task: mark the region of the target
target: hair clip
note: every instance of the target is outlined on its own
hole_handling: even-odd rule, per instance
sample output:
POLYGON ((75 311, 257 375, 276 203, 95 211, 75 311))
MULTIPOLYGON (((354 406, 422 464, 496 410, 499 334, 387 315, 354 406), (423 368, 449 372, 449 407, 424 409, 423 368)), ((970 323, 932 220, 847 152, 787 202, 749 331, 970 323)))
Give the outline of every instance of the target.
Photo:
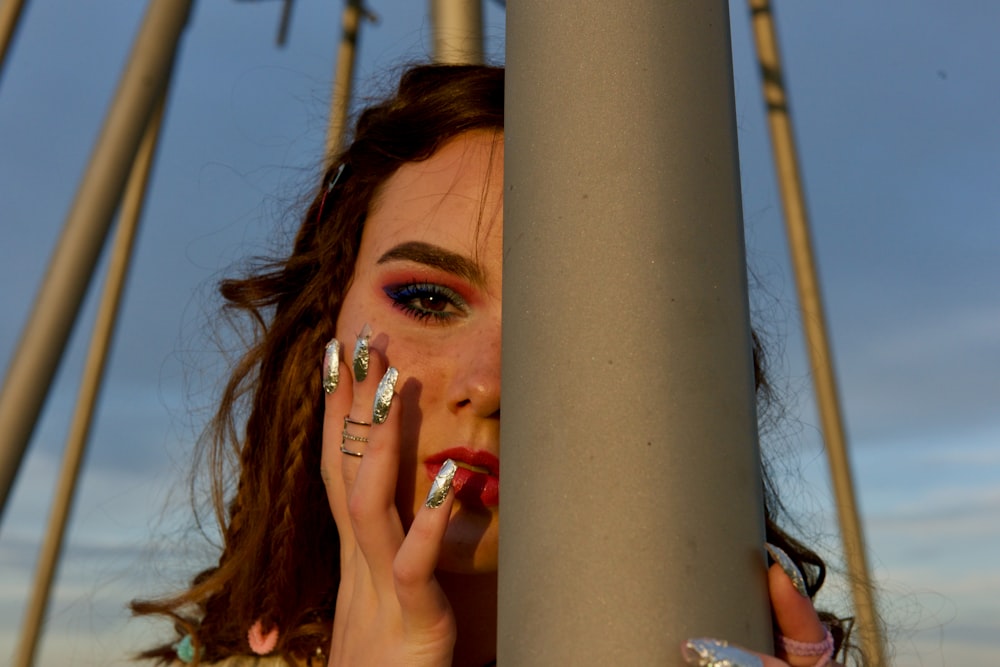
POLYGON ((335 176, 330 181, 324 191, 317 212, 317 223, 321 220, 327 196, 331 193, 339 181, 346 168, 347 164, 346 162, 341 162, 338 167, 335 176))
POLYGON ((336 175, 334 177, 327 187, 327 192, 332 191, 337 184, 346 168, 346 164, 347 163, 343 162, 339 164, 336 175))

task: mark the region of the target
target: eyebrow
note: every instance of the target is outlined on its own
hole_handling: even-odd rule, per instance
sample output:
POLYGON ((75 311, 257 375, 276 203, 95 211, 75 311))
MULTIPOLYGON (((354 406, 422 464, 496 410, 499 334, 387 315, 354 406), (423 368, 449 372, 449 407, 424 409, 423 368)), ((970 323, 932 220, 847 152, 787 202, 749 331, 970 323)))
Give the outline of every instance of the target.
POLYGON ((479 264, 462 255, 447 250, 438 246, 422 242, 412 241, 396 245, 378 258, 377 265, 392 261, 409 261, 421 264, 447 272, 462 278, 478 286, 485 285, 486 281, 484 274, 479 264))

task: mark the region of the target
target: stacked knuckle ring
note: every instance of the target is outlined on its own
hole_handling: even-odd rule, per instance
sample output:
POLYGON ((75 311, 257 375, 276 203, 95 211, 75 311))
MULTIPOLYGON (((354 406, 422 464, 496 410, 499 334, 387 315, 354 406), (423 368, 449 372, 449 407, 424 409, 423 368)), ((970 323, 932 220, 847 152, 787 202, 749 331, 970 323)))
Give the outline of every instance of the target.
POLYGON ((350 449, 346 446, 348 440, 355 442, 366 443, 369 441, 367 437, 350 433, 348 430, 348 425, 353 425, 370 427, 371 423, 353 419, 348 416, 344 416, 344 424, 342 432, 342 441, 340 449, 342 453, 359 458, 364 456, 364 453, 350 449))

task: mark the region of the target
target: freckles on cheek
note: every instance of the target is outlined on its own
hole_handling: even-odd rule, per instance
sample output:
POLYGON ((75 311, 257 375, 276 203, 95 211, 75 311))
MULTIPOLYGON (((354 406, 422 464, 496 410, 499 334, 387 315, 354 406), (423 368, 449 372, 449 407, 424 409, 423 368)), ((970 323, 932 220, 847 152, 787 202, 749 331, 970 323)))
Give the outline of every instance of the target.
MULTIPOLYGON (((400 354, 400 349, 393 350, 390 344, 390 351, 387 357, 390 364, 400 371, 400 380, 397 386, 398 397, 411 417, 405 421, 413 420, 420 422, 440 411, 445 402, 447 381, 446 376, 439 367, 421 355, 400 354)), ((421 425, 410 423, 406 426, 419 431, 421 425)))

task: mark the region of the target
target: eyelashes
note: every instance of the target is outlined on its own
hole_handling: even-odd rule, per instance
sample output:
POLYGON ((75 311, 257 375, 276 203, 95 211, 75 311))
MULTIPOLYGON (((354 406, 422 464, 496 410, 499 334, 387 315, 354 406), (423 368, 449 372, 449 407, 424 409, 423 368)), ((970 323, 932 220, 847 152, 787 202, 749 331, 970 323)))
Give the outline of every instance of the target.
POLYGON ((463 298, 454 290, 439 284, 420 282, 409 282, 407 283, 387 286, 382 289, 393 302, 393 307, 397 308, 417 320, 444 323, 468 313, 469 307, 463 298))

